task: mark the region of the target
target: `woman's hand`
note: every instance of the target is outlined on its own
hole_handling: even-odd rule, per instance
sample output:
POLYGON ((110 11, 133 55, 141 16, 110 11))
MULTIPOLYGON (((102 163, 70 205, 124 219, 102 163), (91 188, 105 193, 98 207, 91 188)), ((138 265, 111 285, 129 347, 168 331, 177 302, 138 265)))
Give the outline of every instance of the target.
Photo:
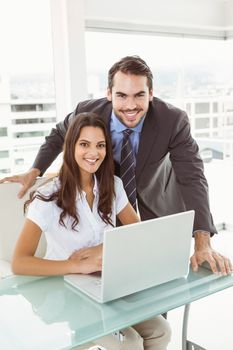
POLYGON ((84 248, 74 252, 69 258, 70 262, 72 262, 72 273, 78 273, 89 274, 97 271, 101 271, 102 269, 102 254, 103 244, 96 246, 88 248, 84 248))

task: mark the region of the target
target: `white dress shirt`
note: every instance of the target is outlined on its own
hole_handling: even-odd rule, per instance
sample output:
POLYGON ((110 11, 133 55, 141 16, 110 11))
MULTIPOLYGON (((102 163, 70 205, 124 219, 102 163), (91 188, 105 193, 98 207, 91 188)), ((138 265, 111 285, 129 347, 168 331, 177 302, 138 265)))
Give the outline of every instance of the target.
MULTIPOLYGON (((112 226, 104 222, 99 215, 97 210, 99 197, 96 176, 93 190, 94 196, 93 208, 91 209, 86 199, 86 192, 77 193, 76 204, 79 221, 75 231, 71 229, 73 218, 68 216, 64 218, 65 227, 59 224, 59 218, 62 211, 56 204, 55 201, 45 202, 37 198, 30 204, 27 215, 27 218, 37 224, 44 233, 47 241, 47 249, 45 259, 62 260, 68 259, 73 252, 82 248, 90 247, 103 243, 103 231, 112 227, 112 226)), ((112 213, 111 217, 114 227, 116 223, 116 215, 127 205, 128 201, 121 179, 115 176, 114 175, 115 196, 112 207, 112 213)), ((57 177, 50 183, 39 189, 37 191, 46 196, 56 191, 59 185, 59 181, 57 177)))

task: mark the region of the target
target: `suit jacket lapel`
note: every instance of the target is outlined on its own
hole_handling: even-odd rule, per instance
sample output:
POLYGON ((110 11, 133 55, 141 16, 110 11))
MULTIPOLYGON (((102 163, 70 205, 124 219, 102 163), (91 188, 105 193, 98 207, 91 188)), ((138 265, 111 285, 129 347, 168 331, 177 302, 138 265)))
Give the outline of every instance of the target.
POLYGON ((156 119, 156 113, 154 109, 151 105, 150 105, 149 109, 145 118, 140 138, 138 153, 136 159, 136 178, 138 179, 149 156, 153 145, 156 140, 156 137, 158 133, 158 127, 156 119))

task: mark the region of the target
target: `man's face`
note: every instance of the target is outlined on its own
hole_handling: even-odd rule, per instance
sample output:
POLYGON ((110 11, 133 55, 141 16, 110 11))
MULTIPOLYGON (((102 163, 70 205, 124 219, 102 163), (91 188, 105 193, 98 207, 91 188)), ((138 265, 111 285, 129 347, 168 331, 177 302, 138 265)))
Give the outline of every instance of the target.
POLYGON ((147 81, 147 77, 138 75, 126 74, 118 71, 114 77, 112 90, 108 89, 107 94, 108 101, 112 101, 113 110, 118 119, 126 126, 130 128, 133 128, 138 125, 142 118, 146 113, 149 107, 149 101, 151 101, 153 97, 153 91, 148 88, 147 81))

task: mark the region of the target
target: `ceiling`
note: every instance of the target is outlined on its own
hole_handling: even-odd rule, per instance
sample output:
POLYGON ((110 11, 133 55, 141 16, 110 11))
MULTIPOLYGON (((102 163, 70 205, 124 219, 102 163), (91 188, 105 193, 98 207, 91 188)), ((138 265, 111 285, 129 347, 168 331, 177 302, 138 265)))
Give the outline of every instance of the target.
POLYGON ((86 24, 87 29, 96 30, 108 30, 120 32, 138 32, 150 34, 159 33, 163 34, 189 36, 208 37, 218 39, 225 39, 233 37, 233 0, 146 0, 142 1, 134 0, 120 0, 116 1, 110 0, 102 0, 98 2, 99 6, 97 6, 96 0, 86 0, 84 3, 84 8, 86 24))

